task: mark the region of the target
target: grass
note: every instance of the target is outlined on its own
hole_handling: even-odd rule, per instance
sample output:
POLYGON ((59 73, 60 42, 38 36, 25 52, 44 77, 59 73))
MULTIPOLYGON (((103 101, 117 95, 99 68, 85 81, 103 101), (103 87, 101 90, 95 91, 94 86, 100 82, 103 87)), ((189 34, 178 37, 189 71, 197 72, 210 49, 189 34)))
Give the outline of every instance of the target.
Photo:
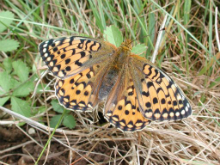
MULTIPOLYGON (((35 153, 27 152, 25 156, 34 161, 41 159, 39 164, 46 162, 51 164, 56 161, 60 161, 64 164, 156 164, 188 164, 197 165, 206 164, 215 165, 219 164, 220 146, 220 125, 219 121, 220 117, 220 65, 219 44, 217 40, 216 25, 219 32, 219 23, 215 24, 215 20, 220 18, 219 12, 215 15, 215 8, 220 5, 217 0, 204 2, 171 0, 158 2, 153 0, 145 1, 138 0, 134 1, 103 1, 99 0, 82 2, 57 0, 53 1, 13 1, 5 0, 1 6, 1 11, 11 12, 0 19, 5 27, 1 32, 0 41, 5 42, 8 38, 11 42, 9 49, 2 50, 0 44, 0 77, 0 103, 2 112, 16 116, 12 119, 9 115, 1 117, 0 127, 11 129, 9 123, 20 129, 28 140, 39 148, 35 153), (40 58, 37 45, 44 40, 63 36, 78 35, 88 36, 96 38, 102 38, 105 31, 111 24, 119 28, 125 38, 132 39, 134 45, 143 44, 148 47, 143 56, 150 60, 155 55, 155 63, 169 74, 182 89, 189 99, 193 109, 193 115, 186 119, 176 122, 154 122, 139 133, 124 133, 111 126, 102 118, 102 114, 97 111, 89 113, 68 112, 64 115, 73 116, 77 127, 70 129, 72 118, 66 117, 66 121, 55 132, 47 148, 45 144, 53 130, 47 127, 51 124, 55 127, 51 120, 65 111, 53 102, 55 98, 53 85, 56 80, 49 74, 44 74, 45 65, 40 58), (40 138, 34 139, 25 128, 34 127, 40 138), (165 30, 160 29, 166 14, 165 30), (47 151, 43 156, 39 156, 44 146, 47 151), (58 147, 53 151, 55 142, 58 147), (64 156, 57 158, 56 153, 64 156), (161 38, 157 37, 161 31, 161 38), (59 146, 63 149, 58 152, 59 146)), ((5 164, 14 152, 14 145, 0 152, 0 162, 5 164)), ((19 159, 25 157, 20 155, 19 159)), ((98 110, 102 111, 100 106, 98 110)))

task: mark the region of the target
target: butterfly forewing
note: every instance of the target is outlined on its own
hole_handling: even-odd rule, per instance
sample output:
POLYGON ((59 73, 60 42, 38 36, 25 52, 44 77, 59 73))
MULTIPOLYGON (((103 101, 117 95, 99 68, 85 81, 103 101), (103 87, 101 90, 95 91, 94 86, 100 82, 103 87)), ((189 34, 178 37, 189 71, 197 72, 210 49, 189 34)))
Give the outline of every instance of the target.
POLYGON ((188 101, 181 90, 174 82, 171 78, 162 71, 156 67, 151 64, 146 60, 136 56, 131 57, 132 64, 137 64, 132 66, 129 71, 133 72, 139 73, 132 77, 135 79, 140 79, 133 82, 141 82, 135 85, 138 89, 138 99, 141 111, 144 116, 145 117, 152 120, 161 120, 159 121, 168 120, 176 120, 184 118, 190 115, 192 110, 190 105, 188 101), (132 68, 136 70, 134 71, 132 69, 132 68))
POLYGON ((62 78, 73 75, 82 71, 105 59, 114 52, 114 49, 113 49, 98 41, 92 39, 81 37, 75 36, 71 36, 73 37, 66 37, 55 39, 51 39, 47 41, 42 42, 39 47, 39 50, 42 58, 45 62, 49 69, 54 75, 59 77, 62 78))

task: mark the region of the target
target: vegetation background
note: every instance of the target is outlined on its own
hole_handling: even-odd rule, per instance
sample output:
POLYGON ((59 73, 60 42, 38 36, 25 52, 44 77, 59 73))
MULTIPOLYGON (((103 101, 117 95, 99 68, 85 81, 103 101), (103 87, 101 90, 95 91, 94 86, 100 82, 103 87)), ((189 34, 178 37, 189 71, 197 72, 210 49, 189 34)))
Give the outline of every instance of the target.
POLYGON ((0 164, 72 164, 76 165, 91 164, 169 164, 216 165, 220 164, 220 70, 220 42, 219 38, 220 20, 220 2, 216 0, 199 1, 185 0, 144 0, 103 0, 90 0, 86 1, 68 0, 2 0, 0 7, 0 119, 0 164), (124 133, 110 125, 103 117, 100 108, 91 113, 82 113, 66 111, 58 103, 54 95, 54 90, 53 86, 55 79, 51 74, 47 74, 45 65, 40 58, 38 47, 39 43, 50 38, 75 35, 82 35, 97 38, 102 38, 104 34, 113 36, 118 33, 118 28, 124 37, 132 39, 134 45, 140 45, 136 51, 149 60, 156 59, 155 63, 169 74, 182 89, 189 99, 193 109, 193 115, 182 121, 157 123, 153 123, 140 132, 130 133, 124 133), (48 126, 59 127, 56 131, 48 126))

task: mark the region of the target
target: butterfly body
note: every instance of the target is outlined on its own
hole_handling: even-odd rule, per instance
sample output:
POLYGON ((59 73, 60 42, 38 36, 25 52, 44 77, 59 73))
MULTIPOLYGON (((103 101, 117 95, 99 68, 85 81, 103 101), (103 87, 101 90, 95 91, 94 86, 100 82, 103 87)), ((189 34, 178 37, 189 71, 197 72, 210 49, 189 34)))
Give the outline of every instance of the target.
POLYGON ((109 94, 109 93, 114 85, 115 85, 116 81, 118 77, 118 70, 113 68, 112 68, 108 70, 107 69, 107 74, 104 76, 100 87, 99 94, 99 99, 102 101, 104 101, 109 94))
POLYGON ((135 131, 143 129, 152 120, 176 120, 184 118, 191 114, 191 106, 181 90, 173 81, 169 76, 145 59, 131 53, 131 41, 127 40, 118 48, 111 44, 104 41, 77 36, 73 36, 68 38, 52 39, 41 43, 39 49, 42 57, 49 69, 58 79, 55 85, 55 89, 56 95, 60 103, 65 107, 71 110, 88 111, 92 110, 100 101, 105 101, 105 106, 103 112, 107 120, 118 128, 124 131, 135 131))

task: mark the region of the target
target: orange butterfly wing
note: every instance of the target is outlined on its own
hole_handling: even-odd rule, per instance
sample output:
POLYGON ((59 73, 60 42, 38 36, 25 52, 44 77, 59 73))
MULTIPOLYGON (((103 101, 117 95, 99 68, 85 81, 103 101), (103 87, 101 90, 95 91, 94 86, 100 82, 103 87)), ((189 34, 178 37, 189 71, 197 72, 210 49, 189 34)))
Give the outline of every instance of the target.
POLYGON ((95 64, 99 63, 104 60, 108 59, 109 56, 114 53, 114 50, 111 45, 106 44, 103 42, 97 40, 84 37, 74 36, 70 37, 66 37, 55 39, 51 39, 47 41, 42 42, 39 46, 39 50, 42 58, 43 60, 46 64, 51 72, 56 76, 60 78, 62 78, 73 75, 82 71, 87 68, 91 67, 95 64))
POLYGON ((135 83, 135 88, 139 90, 137 90, 138 99, 140 107, 140 110, 145 118, 152 120, 161 120, 159 121, 168 120, 178 120, 187 117, 192 113, 192 109, 187 99, 181 90, 170 77, 161 70, 156 67, 152 64, 149 63, 146 59, 136 56, 131 56, 130 61, 133 69, 130 69, 132 77, 135 83))
POLYGON ((73 76, 65 78, 66 79, 59 79, 55 85, 55 92, 59 102, 67 108, 73 110, 79 110, 83 111, 87 110, 91 110, 97 105, 98 101, 98 94, 101 83, 101 78, 100 79, 100 81, 93 81, 98 79, 105 73, 100 70, 98 70, 99 66, 100 65, 95 65, 92 67, 88 68, 77 74, 73 76))
POLYGON ((126 131, 135 131, 142 130, 146 125, 150 123, 150 120, 147 119, 141 114, 137 96, 136 91, 133 80, 132 81, 131 76, 127 69, 124 69, 124 72, 122 72, 108 96, 104 110, 104 114, 107 120, 121 130, 126 131))
POLYGON ((55 92, 58 99, 61 104, 65 107, 72 110, 82 110, 80 111, 91 110, 98 102, 98 94, 100 87, 105 71, 108 66, 102 61, 110 60, 112 55, 115 50, 113 46, 107 44, 104 42, 93 39, 83 37, 74 36, 67 38, 66 37, 55 39, 51 39, 47 41, 42 42, 39 47, 40 53, 43 60, 46 64, 51 72, 56 76, 60 78, 55 85, 55 92))

